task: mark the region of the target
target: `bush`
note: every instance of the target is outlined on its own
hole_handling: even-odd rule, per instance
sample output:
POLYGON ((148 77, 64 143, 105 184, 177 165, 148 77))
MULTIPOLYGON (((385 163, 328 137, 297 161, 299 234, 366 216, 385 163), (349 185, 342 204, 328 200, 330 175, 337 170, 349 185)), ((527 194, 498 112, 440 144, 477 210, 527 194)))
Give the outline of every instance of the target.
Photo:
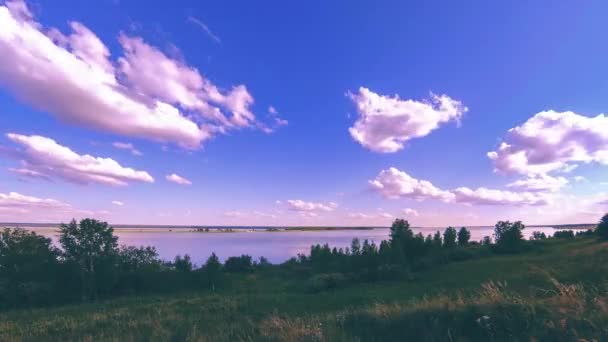
POLYGON ((242 255, 239 257, 230 257, 225 261, 224 265, 224 269, 228 272, 240 273, 249 272, 253 272, 253 266, 252 257, 248 255, 242 255))
POLYGON ((309 279, 306 285, 308 291, 313 292, 318 292, 344 287, 347 283, 347 278, 344 274, 340 273, 325 273, 315 275, 309 279))
POLYGON ((547 238, 546 234, 543 232, 538 231, 534 231, 532 234, 532 240, 543 240, 547 238))
POLYGON ((571 230, 561 230, 563 231, 558 231, 554 232, 553 236, 554 238, 563 239, 573 239, 575 236, 573 231, 571 230))

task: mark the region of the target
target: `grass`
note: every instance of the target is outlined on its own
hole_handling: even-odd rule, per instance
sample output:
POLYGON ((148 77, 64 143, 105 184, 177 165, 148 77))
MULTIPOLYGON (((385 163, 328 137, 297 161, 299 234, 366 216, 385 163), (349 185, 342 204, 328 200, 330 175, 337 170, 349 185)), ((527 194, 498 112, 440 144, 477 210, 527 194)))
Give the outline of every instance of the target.
POLYGON ((410 340, 425 341, 475 341, 534 340, 568 341, 580 339, 608 340, 608 301, 607 297, 608 265, 608 245, 589 238, 578 238, 574 240, 547 240, 535 251, 517 255, 500 255, 449 264, 416 274, 408 280, 352 284, 346 287, 319 293, 309 293, 302 289, 306 279, 288 277, 279 268, 248 275, 232 275, 228 286, 216 293, 198 292, 167 296, 126 297, 120 299, 54 308, 0 312, 0 341, 74 340, 87 341, 141 341, 373 341, 410 340))

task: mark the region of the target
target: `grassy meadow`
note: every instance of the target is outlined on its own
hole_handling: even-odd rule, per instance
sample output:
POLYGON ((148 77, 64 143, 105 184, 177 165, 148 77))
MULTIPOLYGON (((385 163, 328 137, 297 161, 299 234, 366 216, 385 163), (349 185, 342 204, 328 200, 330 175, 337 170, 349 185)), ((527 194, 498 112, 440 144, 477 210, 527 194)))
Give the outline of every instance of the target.
POLYGON ((222 288, 215 291, 204 290, 168 295, 131 296, 109 300, 47 308, 10 310, 0 313, 0 341, 76 340, 85 341, 387 341, 547 341, 608 340, 608 242, 599 242, 593 237, 577 237, 573 239, 549 239, 538 242, 535 250, 513 255, 493 255, 482 258, 450 263, 424 271, 416 272, 403 279, 370 283, 358 282, 323 291, 310 292, 305 286, 306 280, 273 266, 251 274, 230 274, 222 288))

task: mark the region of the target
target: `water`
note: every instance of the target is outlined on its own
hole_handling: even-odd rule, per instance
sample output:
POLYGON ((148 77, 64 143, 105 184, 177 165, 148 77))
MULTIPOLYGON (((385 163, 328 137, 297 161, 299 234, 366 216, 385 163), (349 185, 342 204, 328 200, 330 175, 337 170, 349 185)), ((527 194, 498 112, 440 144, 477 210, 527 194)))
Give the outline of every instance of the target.
MULTIPOLYGON (((210 232, 194 232, 187 229, 138 229, 132 228, 114 230, 121 244, 139 246, 154 246, 162 259, 171 260, 177 255, 189 254, 194 262, 200 266, 213 251, 222 261, 228 257, 248 254, 256 259, 263 256, 273 263, 281 263, 300 253, 308 253, 311 245, 328 243, 332 247, 348 247, 355 236, 362 240, 367 239, 379 245, 382 240, 388 239, 389 233, 389 228, 378 228, 366 230, 343 230, 268 232, 263 230, 253 231, 240 231, 228 233, 210 232)), ((470 227, 472 241, 479 241, 485 236, 491 236, 493 232, 493 227, 470 227)), ((56 229, 50 228, 29 228, 40 234, 51 238, 56 245, 58 241, 56 229)), ((552 235, 555 230, 550 227, 527 227, 523 233, 527 240, 534 231, 542 231, 548 236, 552 235)), ((434 233, 438 228, 412 228, 416 233, 421 232, 425 235, 434 233)))

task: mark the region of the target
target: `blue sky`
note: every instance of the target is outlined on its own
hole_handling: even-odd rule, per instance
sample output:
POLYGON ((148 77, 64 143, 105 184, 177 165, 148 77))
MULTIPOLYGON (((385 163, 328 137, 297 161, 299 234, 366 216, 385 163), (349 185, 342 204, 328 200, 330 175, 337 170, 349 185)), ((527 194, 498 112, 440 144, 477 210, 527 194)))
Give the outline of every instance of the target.
POLYGON ((520 219, 530 223, 593 222, 606 210, 608 185, 604 167, 608 162, 608 119, 599 115, 607 110, 608 70, 605 66, 608 46, 601 41, 608 4, 599 1, 554 4, 471 1, 465 5, 446 0, 411 4, 397 1, 367 2, 176 2, 170 6, 163 2, 101 1, 94 4, 75 1, 6 2, 0 10, 0 25, 8 28, 0 39, 0 55, 9 56, 0 71, 0 221, 61 221, 91 215, 116 223, 181 224, 386 225, 395 217, 406 217, 416 225, 491 224, 500 219, 520 219), (157 100, 170 106, 179 114, 159 120, 155 130, 145 125, 157 100), (111 101, 118 95, 146 110, 129 111, 111 101), (431 95, 445 96, 445 108, 431 95))

